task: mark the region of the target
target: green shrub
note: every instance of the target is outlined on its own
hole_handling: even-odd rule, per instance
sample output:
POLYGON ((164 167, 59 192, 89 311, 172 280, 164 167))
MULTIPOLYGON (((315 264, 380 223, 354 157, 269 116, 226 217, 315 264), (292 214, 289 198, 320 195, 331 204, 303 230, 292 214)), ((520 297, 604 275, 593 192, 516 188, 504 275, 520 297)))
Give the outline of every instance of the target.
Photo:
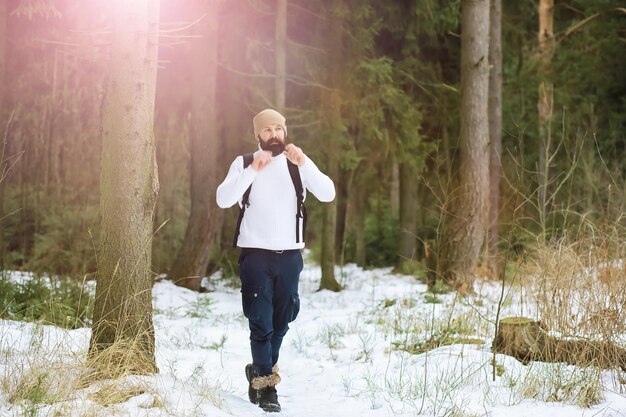
POLYGON ((370 266, 379 267, 393 265, 397 263, 398 251, 398 239, 399 225, 397 216, 392 213, 389 200, 373 199, 371 203, 372 211, 365 217, 365 233, 366 253, 367 261, 370 266))
POLYGON ((40 230, 35 236, 35 242, 32 255, 26 262, 25 269, 36 272, 66 275, 76 277, 83 276, 96 270, 96 252, 95 248, 98 244, 98 237, 95 233, 98 225, 98 207, 93 205, 80 207, 58 207, 44 214, 40 230))
POLYGON ((84 286, 68 278, 60 278, 50 279, 39 276, 34 276, 22 283, 13 282, 6 277, 6 272, 0 278, 0 317, 5 319, 20 320, 52 324, 66 328, 75 328, 87 326, 92 318, 93 297, 84 286))

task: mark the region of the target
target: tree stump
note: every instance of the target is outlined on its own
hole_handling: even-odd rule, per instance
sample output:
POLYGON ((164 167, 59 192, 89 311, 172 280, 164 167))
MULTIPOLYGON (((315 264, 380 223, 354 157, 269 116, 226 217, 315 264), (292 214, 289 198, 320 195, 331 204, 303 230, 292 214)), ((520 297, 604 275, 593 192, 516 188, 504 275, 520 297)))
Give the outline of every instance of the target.
POLYGON ((545 325, 539 321, 524 317, 510 317, 500 320, 492 348, 495 352, 505 354, 520 360, 523 364, 527 364, 531 361, 560 362, 581 366, 595 366, 605 369, 621 368, 626 373, 626 350, 607 340, 591 340, 580 338, 559 338, 548 335, 545 325))
POLYGON ((496 336, 493 343, 493 348, 495 352, 504 354, 515 357, 523 363, 526 364, 533 360, 540 360, 542 353, 545 349, 547 336, 544 325, 538 321, 524 317, 510 317, 500 320, 496 336))

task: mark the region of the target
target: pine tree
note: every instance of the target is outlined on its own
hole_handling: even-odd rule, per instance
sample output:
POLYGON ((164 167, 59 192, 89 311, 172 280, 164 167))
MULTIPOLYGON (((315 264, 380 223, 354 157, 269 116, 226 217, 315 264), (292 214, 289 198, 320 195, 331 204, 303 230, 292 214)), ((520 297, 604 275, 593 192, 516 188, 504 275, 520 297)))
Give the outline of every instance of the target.
POLYGON ((151 250, 153 217, 159 187, 154 144, 153 126, 157 63, 159 4, 157 0, 134 1, 116 0, 111 3, 113 35, 110 70, 102 112, 101 191, 101 235, 92 334, 89 349, 89 357, 96 369, 107 369, 94 377, 114 377, 126 373, 144 374, 156 372, 154 332, 152 320, 152 295, 151 250))
POLYGON ((449 195, 447 210, 444 214, 444 228, 438 266, 438 274, 444 282, 462 291, 471 291, 474 271, 478 261, 485 235, 488 204, 488 173, 489 165, 488 142, 489 138, 488 121, 488 89, 489 71, 488 67, 489 0, 462 0, 461 65, 461 100, 460 165, 458 171, 456 186, 449 195))
POLYGON ((489 261, 495 273, 498 269, 496 264, 498 253, 499 227, 498 227, 500 204, 500 189, 502 136, 502 61, 501 38, 501 0, 491 0, 490 11, 489 58, 490 69, 489 74, 489 100, 488 104, 489 122, 489 175, 490 179, 489 190, 490 195, 489 202, 489 215, 487 237, 487 250, 489 261))
POLYGON ((177 284, 196 291, 201 291, 201 279, 206 273, 215 239, 219 234, 223 213, 215 206, 214 197, 218 179, 217 154, 219 144, 218 133, 216 90, 217 62, 217 0, 195 0, 193 10, 195 16, 205 17, 193 27, 198 38, 191 41, 189 54, 191 109, 190 132, 190 186, 191 208, 184 239, 171 272, 177 284))

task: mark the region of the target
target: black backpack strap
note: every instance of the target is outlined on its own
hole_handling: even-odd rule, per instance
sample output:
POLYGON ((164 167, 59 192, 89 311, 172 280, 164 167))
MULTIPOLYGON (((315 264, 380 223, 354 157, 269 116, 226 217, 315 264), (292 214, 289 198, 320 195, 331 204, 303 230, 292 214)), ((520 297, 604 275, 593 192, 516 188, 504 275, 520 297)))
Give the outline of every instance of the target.
MULTIPOLYGON (((250 185, 243 195, 242 200, 242 205, 240 209, 233 242, 233 247, 237 246, 238 237, 240 233, 240 229, 245 210, 249 205, 249 197, 252 185, 250 185)), ((248 153, 243 155, 243 168, 246 169, 253 161, 254 157, 254 153, 248 153)))
POLYGON ((297 200, 296 219, 296 243, 304 242, 304 238, 306 229, 307 217, 306 207, 304 205, 304 192, 300 174, 298 166, 287 160, 288 168, 296 193, 297 200), (302 236, 300 233, 299 220, 302 219, 302 236))

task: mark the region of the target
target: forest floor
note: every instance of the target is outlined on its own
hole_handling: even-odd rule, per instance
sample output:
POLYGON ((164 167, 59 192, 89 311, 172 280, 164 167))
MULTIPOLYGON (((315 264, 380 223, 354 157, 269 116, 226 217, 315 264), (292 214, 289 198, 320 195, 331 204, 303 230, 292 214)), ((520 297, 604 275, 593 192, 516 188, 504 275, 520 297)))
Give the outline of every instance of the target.
MULTIPOLYGON (((618 371, 583 368, 557 363, 532 363, 525 366, 513 358, 499 354, 494 357, 491 347, 501 285, 477 278, 474 294, 464 298, 455 293, 433 294, 415 277, 393 274, 390 269, 364 270, 353 265, 337 267, 337 278, 346 289, 338 293, 318 290, 321 268, 308 262, 300 278, 301 310, 284 341, 279 364, 283 381, 277 386, 283 416, 313 417, 446 416, 463 417, 626 416, 626 388, 618 371)), ((53 326, 0 319, 0 416, 260 416, 268 414, 248 401, 244 367, 250 360, 247 322, 241 312, 240 290, 218 274, 208 280, 213 292, 198 294, 162 280, 153 287, 157 362, 160 372, 152 376, 131 376, 113 381, 103 381, 81 389, 72 384, 84 363, 91 329, 64 330, 53 326)), ((519 285, 507 286, 500 316, 538 316, 536 305, 519 285)))

